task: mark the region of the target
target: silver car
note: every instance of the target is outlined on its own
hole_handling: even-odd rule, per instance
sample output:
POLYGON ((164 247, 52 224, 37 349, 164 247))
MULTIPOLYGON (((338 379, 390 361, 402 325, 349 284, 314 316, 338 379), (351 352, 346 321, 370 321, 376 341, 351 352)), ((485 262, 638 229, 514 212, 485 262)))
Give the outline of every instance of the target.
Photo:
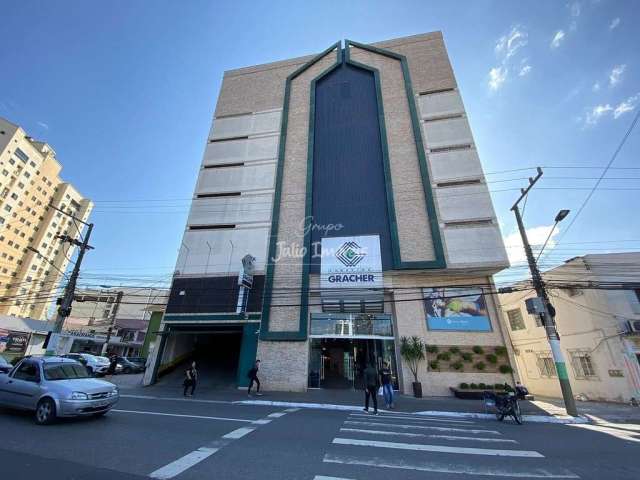
POLYGON ((100 416, 108 412, 119 400, 118 388, 112 383, 102 380, 91 378, 85 367, 77 361, 60 357, 24 357, 9 374, 0 374, 0 406, 34 411, 36 423, 44 425, 52 423, 57 417, 90 416, 100 416))

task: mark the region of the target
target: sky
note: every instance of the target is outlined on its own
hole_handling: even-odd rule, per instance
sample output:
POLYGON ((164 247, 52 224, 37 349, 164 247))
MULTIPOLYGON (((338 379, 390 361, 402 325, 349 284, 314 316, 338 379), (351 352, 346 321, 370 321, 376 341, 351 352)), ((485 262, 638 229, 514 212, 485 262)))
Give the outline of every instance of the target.
POLYGON ((21 126, 31 135, 52 145, 63 167, 62 176, 95 202, 93 244, 83 263, 82 281, 112 285, 127 283, 162 285, 171 279, 224 70, 320 52, 336 41, 347 38, 366 43, 438 30, 442 31, 489 185, 513 268, 499 276, 501 283, 523 276, 523 254, 510 207, 539 165, 545 173, 528 198, 524 218, 533 244, 543 244, 559 208, 571 209, 571 214, 554 232, 540 263, 544 269, 581 254, 640 250, 640 161, 640 126, 631 133, 606 176, 578 216, 579 209, 628 130, 640 104, 640 2, 632 0, 522 1, 326 1, 322 2, 244 1, 110 1, 3 2, 0 59, 0 115, 21 126))

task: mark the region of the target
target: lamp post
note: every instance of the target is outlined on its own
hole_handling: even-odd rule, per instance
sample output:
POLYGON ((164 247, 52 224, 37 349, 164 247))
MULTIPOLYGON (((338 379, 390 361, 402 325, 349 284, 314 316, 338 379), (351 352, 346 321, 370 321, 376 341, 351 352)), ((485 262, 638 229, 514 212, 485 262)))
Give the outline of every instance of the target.
MULTIPOLYGON (((540 168, 535 179, 529 179, 530 183, 527 189, 523 189, 520 197, 511 208, 515 215, 519 231, 521 235, 532 278, 533 285, 542 304, 540 313, 551 349, 567 413, 572 416, 578 415, 569 380, 564 355, 560 347, 560 338, 556 328, 555 319, 555 310, 551 304, 541 275, 530 245, 518 206, 520 201, 542 175, 540 168)), ((555 216, 555 224, 547 239, 545 246, 557 224, 569 215, 569 210, 562 210, 555 216)), ((540 252, 544 249, 544 245, 540 252)))

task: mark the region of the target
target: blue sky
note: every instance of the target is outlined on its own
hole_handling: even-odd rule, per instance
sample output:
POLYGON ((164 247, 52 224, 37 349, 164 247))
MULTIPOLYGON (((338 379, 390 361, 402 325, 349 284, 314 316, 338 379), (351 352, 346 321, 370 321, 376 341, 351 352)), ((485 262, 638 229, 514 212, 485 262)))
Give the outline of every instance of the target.
MULTIPOLYGON (((535 244, 543 242, 558 208, 570 208, 574 215, 624 135, 640 103, 640 4, 635 1, 602 0, 517 2, 481 1, 285 2, 227 1, 4 2, 0 58, 0 114, 53 146, 63 166, 62 176, 95 201, 93 249, 85 259, 83 279, 112 285, 125 280, 139 284, 168 280, 173 270, 212 115, 224 70, 318 52, 342 38, 371 42, 441 29, 465 104, 507 244, 514 261, 521 260, 510 206, 519 193, 513 189, 523 186, 535 170, 495 173, 540 165, 550 167, 529 200, 524 217, 535 244)), ((543 260, 546 267, 578 254, 640 249, 640 224, 637 211, 640 197, 640 128, 633 132, 599 188, 566 235, 571 216, 560 225, 561 243, 543 260)), ((517 267, 502 279, 514 278, 523 272, 517 267)))

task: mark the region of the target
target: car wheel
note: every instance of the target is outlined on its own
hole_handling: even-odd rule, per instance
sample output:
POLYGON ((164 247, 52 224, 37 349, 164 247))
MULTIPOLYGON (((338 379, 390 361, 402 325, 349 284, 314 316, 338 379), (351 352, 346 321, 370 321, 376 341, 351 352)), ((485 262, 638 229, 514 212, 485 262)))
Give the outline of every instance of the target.
POLYGON ((38 402, 36 409, 35 415, 36 423, 39 425, 48 425, 53 423, 56 417, 56 408, 55 404, 53 400, 49 398, 44 398, 38 402))
POLYGON ((127 367, 123 369, 122 373, 125 374, 129 374, 131 373, 131 369, 128 367, 127 367))

